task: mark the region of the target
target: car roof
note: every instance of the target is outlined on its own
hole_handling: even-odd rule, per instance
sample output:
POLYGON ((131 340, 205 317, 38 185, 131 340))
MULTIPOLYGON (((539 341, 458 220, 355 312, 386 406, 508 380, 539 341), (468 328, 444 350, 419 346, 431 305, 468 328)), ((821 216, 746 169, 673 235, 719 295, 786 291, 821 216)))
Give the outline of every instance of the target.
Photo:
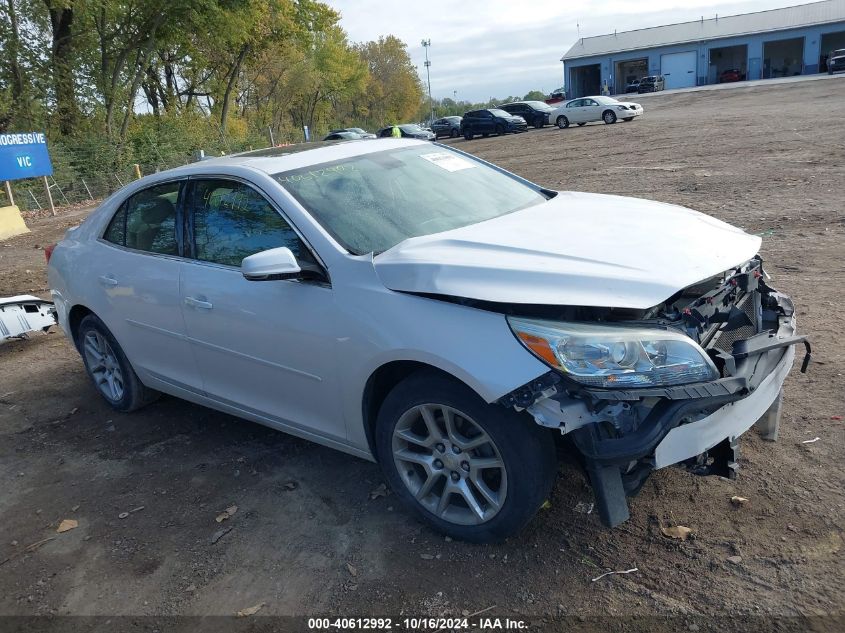
POLYGON ((166 173, 173 176, 199 174, 213 172, 215 167, 223 166, 230 167, 247 167, 270 174, 277 173, 332 161, 347 159, 384 150, 419 145, 430 146, 431 142, 411 139, 392 139, 357 139, 345 141, 321 141, 255 150, 226 156, 207 159, 160 173, 156 176, 166 173))

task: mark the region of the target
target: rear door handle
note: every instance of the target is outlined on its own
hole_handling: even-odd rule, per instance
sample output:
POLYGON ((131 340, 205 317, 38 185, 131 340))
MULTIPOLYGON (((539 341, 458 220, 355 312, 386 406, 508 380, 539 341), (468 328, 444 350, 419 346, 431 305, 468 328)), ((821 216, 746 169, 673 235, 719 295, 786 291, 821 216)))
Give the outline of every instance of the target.
POLYGON ((99 281, 102 286, 109 287, 114 287, 118 285, 118 281, 113 277, 108 275, 104 275, 99 277, 99 281))
POLYGON ((213 303, 193 297, 186 297, 184 301, 186 305, 197 309, 210 310, 213 308, 213 303))

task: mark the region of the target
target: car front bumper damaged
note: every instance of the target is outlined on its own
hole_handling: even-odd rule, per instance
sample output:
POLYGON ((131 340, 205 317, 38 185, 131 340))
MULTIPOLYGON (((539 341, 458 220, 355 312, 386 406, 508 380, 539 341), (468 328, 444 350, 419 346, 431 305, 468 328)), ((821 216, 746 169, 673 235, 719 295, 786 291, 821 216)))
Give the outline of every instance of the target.
POLYGON ((604 523, 612 527, 629 518, 627 497, 637 494, 651 472, 672 465, 678 465, 696 474, 733 476, 737 468, 738 438, 756 423, 764 439, 777 439, 782 386, 793 364, 796 344, 802 344, 807 348, 801 371, 805 372, 810 359, 810 346, 805 337, 795 334, 794 310, 790 298, 760 284, 767 312, 760 311, 761 323, 776 326, 764 331, 744 330, 752 335, 738 340, 723 330, 721 345, 712 335, 706 350, 721 368, 722 377, 712 381, 672 387, 617 390, 574 387, 566 380, 544 377, 508 396, 532 414, 537 423, 569 435, 582 455, 596 496, 597 508, 604 523))

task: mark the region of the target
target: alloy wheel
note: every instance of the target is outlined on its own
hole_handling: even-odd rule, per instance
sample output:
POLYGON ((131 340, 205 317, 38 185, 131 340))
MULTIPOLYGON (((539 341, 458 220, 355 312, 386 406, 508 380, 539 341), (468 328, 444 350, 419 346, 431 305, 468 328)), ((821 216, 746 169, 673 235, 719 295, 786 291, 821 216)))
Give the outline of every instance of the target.
POLYGON ((101 333, 94 331, 88 331, 84 338, 83 347, 88 367, 96 386, 105 397, 113 402, 119 402, 124 396, 124 378, 117 357, 108 341, 101 333))
POLYGON ((501 510, 507 496, 507 472, 501 454, 490 436, 470 417, 451 407, 438 404, 423 404, 411 408, 402 415, 394 427, 392 445, 394 464, 402 481, 410 493, 423 507, 442 520, 461 525, 476 525, 489 521, 501 510))

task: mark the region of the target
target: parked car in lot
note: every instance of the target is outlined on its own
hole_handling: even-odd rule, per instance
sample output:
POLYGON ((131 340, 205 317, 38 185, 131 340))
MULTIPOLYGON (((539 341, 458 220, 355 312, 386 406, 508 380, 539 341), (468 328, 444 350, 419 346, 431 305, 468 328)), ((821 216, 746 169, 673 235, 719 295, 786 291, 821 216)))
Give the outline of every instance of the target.
MULTIPOLYGON (((423 140, 435 140, 436 138, 433 132, 425 129, 416 124, 398 124, 402 138, 411 138, 423 140)), ((377 137, 382 138, 387 138, 392 137, 393 129, 394 126, 388 126, 377 131, 377 137)))
POLYGON ((845 72, 845 49, 839 49, 831 52, 827 60, 827 64, 828 74, 832 74, 840 72, 845 72))
POLYGON ((771 287, 758 254, 761 238, 689 209, 635 198, 547 190, 465 153, 415 140, 393 139, 278 147, 207 160, 139 179, 113 195, 49 251, 49 283, 60 326, 79 352, 94 387, 109 406, 126 413, 152 402, 163 392, 378 462, 395 495, 421 518, 452 537, 481 542, 500 540, 521 529, 548 497, 556 474, 555 435, 566 434, 580 453, 596 495, 598 514, 610 526, 628 518, 627 500, 654 470, 677 464, 697 474, 727 474, 735 467, 737 439, 758 420, 765 433, 776 435, 781 390, 799 343, 791 299, 771 287))
POLYGON ((639 89, 640 79, 634 79, 626 85, 625 92, 626 94, 633 93, 638 93, 639 89))
POLYGON ((501 135, 510 132, 522 132, 527 130, 527 124, 524 118, 511 114, 504 110, 495 108, 471 111, 464 114, 461 123, 461 133, 466 140, 472 140, 476 134, 486 137, 492 134, 501 135))
POLYGON ((545 101, 546 105, 552 105, 560 103, 566 100, 566 94, 565 87, 561 87, 553 91, 545 101))
POLYGON ((551 106, 541 101, 521 101, 500 105, 499 109, 503 110, 513 115, 521 116, 526 121, 527 125, 537 128, 541 128, 550 122, 549 117, 554 108, 551 106))
MULTIPOLYGON (((356 140, 364 138, 362 135, 356 132, 343 130, 339 131, 335 131, 331 132, 323 138, 324 141, 347 140, 356 140)), ((375 135, 370 135, 374 138, 375 138, 375 135)))
POLYGON ((665 89, 665 78, 661 75, 656 76, 647 76, 642 78, 639 83, 637 91, 640 94, 661 91, 665 89))
POLYGON ((573 123, 582 126, 589 122, 602 121, 607 124, 613 124, 619 119, 630 121, 644 112, 641 105, 636 103, 622 102, 610 97, 600 96, 594 96, 569 101, 555 109, 551 114, 552 121, 561 129, 567 128, 573 123))
POLYGON ((361 138, 376 138, 375 134, 368 132, 361 128, 354 127, 350 128, 346 128, 331 130, 328 134, 335 134, 346 133, 357 134, 361 138))
POLYGON ((458 116, 449 116, 435 120, 431 126, 432 131, 435 135, 435 137, 446 136, 454 138, 461 134, 460 125, 462 117, 458 116))
POLYGON ((739 69, 733 68, 735 69, 727 69, 720 73, 718 80, 719 83, 729 83, 743 81, 745 77, 744 73, 739 69))

